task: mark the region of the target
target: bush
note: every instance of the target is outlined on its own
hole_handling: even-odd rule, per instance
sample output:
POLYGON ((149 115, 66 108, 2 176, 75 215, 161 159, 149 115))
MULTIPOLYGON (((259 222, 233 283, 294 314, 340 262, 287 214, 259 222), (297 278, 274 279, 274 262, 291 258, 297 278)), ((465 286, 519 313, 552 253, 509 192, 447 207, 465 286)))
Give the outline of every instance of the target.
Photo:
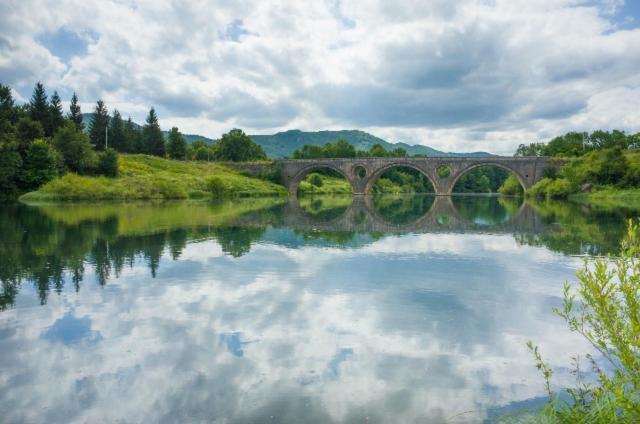
POLYGON ((98 175, 102 175, 113 178, 118 176, 118 153, 113 149, 109 148, 104 151, 98 154, 98 162, 96 172, 98 175))
POLYGON ((509 196, 521 196, 523 193, 523 189, 520 183, 516 177, 510 174, 509 176, 498 190, 501 194, 509 196))
POLYGON ((536 198, 546 198, 547 194, 547 188, 554 180, 545 177, 535 184, 525 193, 529 196, 536 198))
POLYGON ((18 150, 17 142, 0 142, 0 198, 5 197, 9 198, 14 197, 18 194, 19 174, 22 164, 22 160, 18 150))
POLYGON ((584 268, 577 273, 578 285, 577 290, 565 283, 563 308, 554 308, 555 313, 566 321, 570 330, 583 336, 602 356, 607 365, 606 370, 589 355, 585 355, 598 378, 594 386, 583 381, 577 359, 574 373, 577 377, 577 387, 564 389, 571 399, 565 401, 551 391, 552 370, 543 360, 538 348, 529 341, 528 346, 534 355, 538 369, 542 371, 550 403, 543 414, 547 421, 573 423, 640 423, 640 227, 630 222, 626 239, 622 245, 620 256, 616 258, 596 258, 592 263, 586 258, 584 268))
POLYGON ((322 177, 319 174, 315 173, 310 177, 309 181, 312 185, 318 187, 322 187, 323 183, 322 177))
POLYGON ((206 183, 208 191, 216 198, 228 196, 229 192, 228 188, 224 182, 220 177, 216 176, 211 176, 206 183))
POLYGON ((64 165, 68 170, 82 174, 88 174, 93 172, 97 166, 97 157, 91 146, 88 136, 77 129, 76 125, 72 122, 67 122, 62 128, 58 130, 53 140, 53 145, 62 156, 64 165))
POLYGON ((254 161, 266 159, 266 154, 260 145, 256 143, 240 129, 233 129, 228 133, 223 135, 216 147, 215 152, 216 159, 222 161, 231 161, 235 162, 242 161, 254 161))
POLYGON ((35 140, 30 146, 25 156, 24 162, 20 174, 21 187, 27 190, 31 190, 35 189, 56 177, 60 166, 61 160, 57 152, 49 146, 47 142, 43 140, 35 140))
POLYGON ((567 179, 561 178, 552 181, 546 188, 546 197, 550 199, 555 199, 566 198, 575 191, 570 183, 567 179))

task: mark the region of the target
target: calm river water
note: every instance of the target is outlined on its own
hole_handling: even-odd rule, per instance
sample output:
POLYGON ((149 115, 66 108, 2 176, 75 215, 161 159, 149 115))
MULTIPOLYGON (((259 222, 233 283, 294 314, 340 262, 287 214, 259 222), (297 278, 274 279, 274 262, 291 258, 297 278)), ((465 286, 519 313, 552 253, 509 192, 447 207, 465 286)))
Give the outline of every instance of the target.
POLYGON ((484 422, 544 402, 544 384, 524 343, 534 340, 552 366, 559 368, 556 383, 571 383, 570 356, 591 351, 581 339, 571 334, 550 309, 561 302, 562 286, 582 264, 581 255, 614 252, 624 232, 625 219, 638 214, 630 210, 612 211, 560 203, 531 205, 495 197, 419 197, 251 199, 215 204, 202 202, 109 204, 13 205, 0 207, 0 421, 7 423, 131 422, 326 423, 484 422))

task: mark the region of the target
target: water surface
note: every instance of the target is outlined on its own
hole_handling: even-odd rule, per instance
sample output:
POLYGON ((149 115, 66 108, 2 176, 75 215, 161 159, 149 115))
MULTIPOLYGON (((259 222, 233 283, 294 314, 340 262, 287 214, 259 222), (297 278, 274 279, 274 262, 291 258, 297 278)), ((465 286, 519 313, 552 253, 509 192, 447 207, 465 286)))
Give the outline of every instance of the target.
POLYGON ((528 205, 516 200, 491 197, 420 197, 253 199, 213 204, 200 202, 115 204, 9 205, 0 208, 0 408, 3 422, 222 422, 226 423, 369 422, 481 422, 544 402, 543 382, 524 343, 534 339, 552 366, 559 368, 557 383, 570 383, 570 355, 589 352, 589 346, 567 331, 562 321, 549 311, 561 302, 562 286, 582 263, 581 255, 615 252, 624 231, 625 219, 638 214, 632 210, 613 211, 561 203, 528 205))

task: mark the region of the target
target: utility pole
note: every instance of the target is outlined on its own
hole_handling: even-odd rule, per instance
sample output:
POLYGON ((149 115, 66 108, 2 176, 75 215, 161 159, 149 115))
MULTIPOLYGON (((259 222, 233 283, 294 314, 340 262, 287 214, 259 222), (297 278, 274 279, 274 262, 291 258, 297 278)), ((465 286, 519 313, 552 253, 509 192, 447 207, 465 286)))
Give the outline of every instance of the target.
POLYGON ((106 125, 105 128, 105 151, 108 147, 108 125, 106 125))

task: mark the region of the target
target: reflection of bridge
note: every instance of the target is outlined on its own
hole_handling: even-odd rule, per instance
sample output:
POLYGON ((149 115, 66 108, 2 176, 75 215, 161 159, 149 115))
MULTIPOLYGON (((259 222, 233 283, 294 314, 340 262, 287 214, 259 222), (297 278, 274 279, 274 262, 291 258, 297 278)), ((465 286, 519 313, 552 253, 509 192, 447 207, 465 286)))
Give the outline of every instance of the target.
POLYGON ((397 167, 406 167, 418 170, 426 176, 431 182, 437 195, 451 195, 453 188, 460 177, 472 169, 482 166, 496 166, 512 172, 520 182, 524 189, 528 189, 542 178, 546 167, 557 166, 548 157, 506 157, 490 156, 488 157, 438 157, 416 158, 359 158, 335 159, 281 160, 276 162, 282 167, 282 176, 283 182, 291 194, 296 194, 299 184, 308 173, 316 170, 329 168, 343 175, 351 185, 354 194, 360 195, 370 193, 375 182, 385 171, 397 167), (438 176, 438 169, 442 167, 447 167, 449 171, 446 177, 438 176))
POLYGON ((301 207, 296 196, 290 196, 284 216, 284 225, 289 228, 333 232, 343 231, 369 233, 373 232, 390 233, 426 233, 449 232, 480 232, 515 233, 536 231, 544 225, 532 209, 525 202, 516 213, 507 221, 494 225, 484 225, 473 222, 460 215, 450 196, 436 196, 430 209, 421 217, 414 221, 403 224, 397 224, 387 221, 376 212, 371 196, 356 196, 349 207, 338 217, 327 220, 322 220, 304 211, 301 207))

